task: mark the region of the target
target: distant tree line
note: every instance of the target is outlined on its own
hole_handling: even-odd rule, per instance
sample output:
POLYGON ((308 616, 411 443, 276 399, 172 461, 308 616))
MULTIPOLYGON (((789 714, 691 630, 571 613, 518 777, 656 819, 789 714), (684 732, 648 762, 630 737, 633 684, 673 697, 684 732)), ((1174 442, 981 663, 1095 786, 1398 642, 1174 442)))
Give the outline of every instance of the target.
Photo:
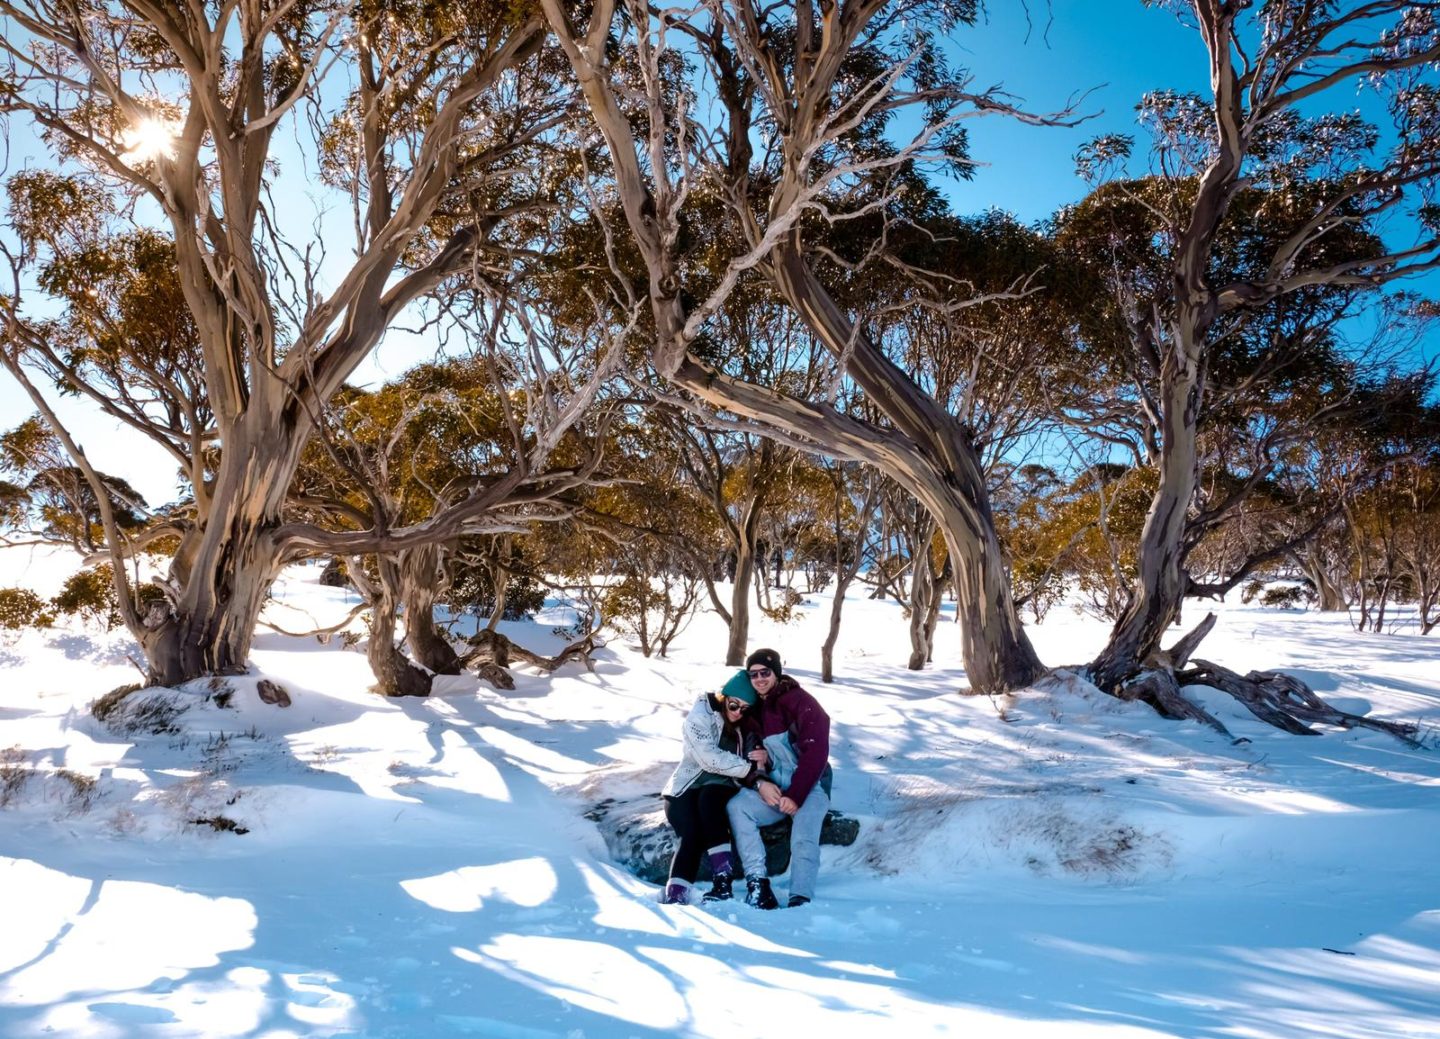
MULTIPOLYGON (((713 609, 729 626, 728 663, 742 660, 753 608, 784 619, 802 589, 866 581, 910 610, 913 669, 930 659, 944 596, 953 598, 969 684, 980 693, 1024 688, 1045 673, 1023 625, 1074 593, 1114 623, 1086 673, 1104 691, 1224 729, 1182 690, 1195 682, 1225 689, 1275 725, 1355 724, 1286 677, 1190 661, 1211 620, 1162 647, 1188 598, 1220 596, 1269 575, 1297 575, 1324 609, 1353 608, 1358 625, 1382 631, 1405 601, 1428 633, 1440 615, 1434 532, 1438 432, 1432 371, 1416 355, 1437 308, 1401 280, 1440 266, 1440 26, 1436 3, 1169 2, 1205 45, 1209 93, 1152 92, 1137 107, 1139 134, 1096 137, 1075 157, 1090 193, 1038 225, 951 211, 944 180, 974 172, 964 120, 980 116, 1067 125, 1082 113, 1027 111, 951 62, 979 7, 951 0, 847 0, 768 6, 709 0, 682 9, 613 1, 436 4, 407 0, 260 0, 215 5, 1 0, 0 95, 12 148, 32 140, 46 157, 7 176, 0 362, 30 395, 38 415, 5 434, 0 505, 12 526, 70 542, 106 562, 110 607, 138 640, 152 681, 167 684, 243 668, 272 580, 293 561, 325 557, 361 593, 379 691, 424 694, 433 674, 509 657, 495 624, 558 580, 578 589, 590 612, 662 655, 697 609, 713 609), (159 510, 91 463, 49 402, 53 391, 84 398, 175 460, 184 500, 159 510), (382 387, 355 387, 352 377, 386 336, 419 344, 413 369, 382 387), (461 647, 437 623, 437 605, 487 611, 486 637, 461 647), (139 580, 143 553, 163 561, 158 581, 139 580), (1349 108, 1359 88, 1384 126, 1349 108)), ((829 680, 844 596, 836 597, 822 667, 829 680)))

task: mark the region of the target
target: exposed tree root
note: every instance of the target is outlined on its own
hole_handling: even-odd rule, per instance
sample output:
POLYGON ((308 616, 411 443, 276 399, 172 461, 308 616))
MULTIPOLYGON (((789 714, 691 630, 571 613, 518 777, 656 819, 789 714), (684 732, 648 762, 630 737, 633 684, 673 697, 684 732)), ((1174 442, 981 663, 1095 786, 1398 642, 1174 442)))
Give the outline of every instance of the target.
POLYGON ((1422 746, 1416 725, 1378 720, 1344 712, 1326 703, 1298 678, 1273 671, 1253 671, 1245 676, 1210 662, 1197 659, 1194 667, 1185 667, 1191 655, 1213 627, 1216 619, 1213 613, 1168 649, 1156 653, 1114 692, 1119 699, 1146 701, 1166 718, 1195 720, 1234 740, 1233 736, 1219 720, 1183 694, 1187 686, 1206 686, 1230 694, 1259 719, 1294 735, 1320 735, 1311 725, 1321 723, 1347 729, 1359 727, 1383 732, 1414 748, 1422 746))
POLYGON ((433 684, 433 676, 428 672, 413 664, 400 653, 396 652, 386 680, 376 686, 388 697, 429 697, 433 684))
POLYGON ((1309 724, 1318 723, 1345 728, 1366 728, 1385 733, 1410 746, 1419 748, 1422 744, 1417 738, 1418 728, 1415 724, 1383 721, 1342 711, 1326 703, 1305 684, 1292 676, 1272 671, 1253 671, 1244 676, 1213 663, 1197 659, 1195 667, 1176 674, 1180 685, 1205 685, 1229 693, 1260 719, 1294 734, 1319 735, 1309 724))
POLYGON ((475 669, 477 676, 486 681, 495 688, 505 690, 513 690, 515 686, 514 678, 506 669, 492 660, 476 663, 475 669))
POLYGON ((596 640, 597 632, 592 631, 580 639, 565 646, 559 653, 549 657, 534 653, 498 632, 486 628, 468 640, 472 648, 459 658, 461 667, 474 667, 478 675, 499 689, 514 689, 514 682, 506 670, 515 661, 526 663, 547 672, 552 672, 570 660, 580 660, 592 674, 595 667, 591 655, 599 645, 596 640))
POLYGON ((1139 700, 1149 704, 1164 717, 1176 720, 1193 720, 1206 725, 1230 740, 1236 739, 1218 719, 1183 695, 1174 672, 1168 669, 1151 669, 1139 673, 1135 679, 1121 686, 1116 695, 1122 700, 1139 700))

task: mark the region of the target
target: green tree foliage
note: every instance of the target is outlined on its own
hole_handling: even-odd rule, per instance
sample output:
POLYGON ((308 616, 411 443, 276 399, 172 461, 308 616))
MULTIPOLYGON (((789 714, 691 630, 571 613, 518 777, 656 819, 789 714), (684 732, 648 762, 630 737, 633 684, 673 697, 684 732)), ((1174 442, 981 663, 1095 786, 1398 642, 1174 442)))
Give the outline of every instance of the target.
POLYGON ((1345 519, 1350 551, 1349 566, 1345 578, 1352 606, 1352 617, 1358 630, 1388 631, 1400 625, 1416 624, 1422 633, 1430 633, 1440 622, 1440 525, 1440 460, 1433 451, 1391 465, 1380 478, 1360 493, 1346 511, 1345 519), (1414 616, 1397 609, 1401 605, 1413 606, 1414 616))
POLYGON ((45 628, 54 624, 54 616, 47 611, 45 601, 31 590, 22 588, 0 588, 0 629, 16 631, 31 627, 45 628))
MULTIPOLYGON (((1111 183, 1091 197, 1108 213, 1088 236, 1115 303, 1107 325, 1124 347, 1140 406, 1136 426, 1160 477, 1140 545, 1139 570, 1131 602, 1091 671, 1104 688, 1117 688, 1144 669, 1192 583, 1185 557, 1200 539, 1191 510, 1199 487, 1201 428, 1213 406, 1223 411, 1225 391, 1278 379, 1308 356, 1323 356, 1327 329, 1357 294, 1440 263, 1440 233, 1430 202, 1440 169, 1435 62, 1440 53, 1440 24, 1430 8, 1390 2, 1348 6, 1296 4, 1234 5, 1211 0, 1174 5, 1201 33, 1209 64, 1209 95, 1156 90, 1140 103, 1139 118, 1151 141, 1152 176, 1111 183), (1343 105, 1341 91, 1363 86, 1376 92, 1394 123, 1388 139, 1343 105), (1396 210, 1408 210, 1416 235, 1385 241, 1396 210), (1212 392, 1211 377, 1224 380, 1238 368, 1252 374, 1212 392)), ((1082 167, 1093 174, 1123 158, 1128 142, 1111 137, 1081 156, 1082 167)), ((1244 500, 1233 493, 1223 503, 1199 505, 1200 525, 1219 523, 1244 500)), ((1267 450, 1242 484, 1252 488, 1268 478, 1267 450)))
POLYGON ((82 619, 99 621, 107 628, 112 628, 121 622, 118 605, 115 595, 113 578, 109 571, 109 565, 83 569, 68 577, 60 591, 50 602, 59 613, 70 615, 79 615, 82 619))
MULTIPOLYGON (((90 553, 105 543, 100 507, 88 478, 81 468, 71 465, 57 437, 38 416, 33 416, 0 436, 0 469, 23 483, 6 483, 0 490, 0 503, 10 525, 35 531, 45 537, 90 553)), ((145 499, 126 481, 110 474, 97 473, 114 521, 122 530, 135 532, 147 524, 145 499)))
MULTIPOLYGON (((81 569, 66 579, 60 591, 49 602, 57 614, 76 616, 85 621, 99 623, 109 630, 123 622, 109 563, 94 567, 81 569)), ((163 591, 154 585, 139 585, 138 590, 142 606, 164 601, 163 591)))
POLYGON ((726 541, 719 516, 708 497, 688 477, 672 432, 662 423, 636 413, 630 421, 616 422, 609 432, 605 450, 604 481, 580 493, 583 508, 567 521, 545 525, 532 536, 540 543, 546 569, 567 581, 607 625, 636 642, 643 653, 664 655, 671 641, 687 626, 700 602, 702 588, 718 580, 726 541))
POLYGON ((530 618, 544 607, 547 592, 530 554, 536 550, 524 535, 504 534, 461 538, 456 551, 445 561, 446 589, 442 596, 453 612, 470 612, 480 617, 515 621, 530 618))

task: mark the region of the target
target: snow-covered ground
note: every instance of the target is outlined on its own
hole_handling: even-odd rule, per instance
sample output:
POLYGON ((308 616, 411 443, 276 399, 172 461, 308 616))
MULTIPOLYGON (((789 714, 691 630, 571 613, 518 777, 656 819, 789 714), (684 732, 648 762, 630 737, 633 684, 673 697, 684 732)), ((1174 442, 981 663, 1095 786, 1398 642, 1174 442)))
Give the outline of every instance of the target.
MULTIPOLYGON (((573 664, 548 677, 517 667, 515 692, 444 678, 430 700, 385 701, 372 695, 363 654, 334 642, 261 634, 251 676, 134 698, 104 726, 87 709, 96 696, 136 678, 125 636, 76 625, 0 638, 0 1015, 4 1037, 373 1037, 936 1036, 1116 1039, 1440 1036, 1440 751, 1414 751, 1374 731, 1284 736, 1218 698, 1207 702, 1245 743, 1059 682, 1005 701, 964 696, 956 633, 943 625, 934 668, 906 672, 906 625, 894 603, 848 601, 833 685, 816 677, 829 599, 809 595, 802 620, 782 628, 759 621, 752 645, 772 644, 833 715, 834 806, 863 820, 854 846, 826 849, 816 903, 780 912, 657 905, 656 890, 612 864, 584 806, 604 798, 656 791, 678 754, 679 720, 698 692, 723 680, 723 632, 713 616, 699 619, 664 660, 647 659, 612 639, 592 674, 573 664), (264 705, 256 690, 265 675, 289 692, 291 707, 264 705)), ((1440 723, 1436 638, 1356 635, 1344 619, 1230 604, 1200 654, 1238 668, 1287 666, 1341 707, 1432 727, 1440 723)), ((342 615, 345 593, 315 585, 316 568, 296 568, 279 587, 270 618, 289 630, 342 615)), ((1102 641, 1102 624, 1059 610, 1031 633, 1047 664, 1083 662, 1102 641)), ((0 552, 0 587, 24 584, 51 595, 72 559, 10 548, 0 552)), ((538 651, 556 647, 560 609, 507 631, 538 651)))

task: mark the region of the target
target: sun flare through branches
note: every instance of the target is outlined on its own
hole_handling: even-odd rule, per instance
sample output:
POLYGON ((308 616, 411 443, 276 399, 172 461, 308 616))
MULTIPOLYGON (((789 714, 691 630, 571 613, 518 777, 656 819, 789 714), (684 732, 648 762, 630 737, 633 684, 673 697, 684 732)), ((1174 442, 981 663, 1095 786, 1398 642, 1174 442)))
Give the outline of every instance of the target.
POLYGON ((121 157, 128 163, 142 164, 161 157, 169 158, 174 156, 174 144, 179 127, 174 121, 149 115, 133 124, 122 133, 121 141, 126 150, 121 157))

